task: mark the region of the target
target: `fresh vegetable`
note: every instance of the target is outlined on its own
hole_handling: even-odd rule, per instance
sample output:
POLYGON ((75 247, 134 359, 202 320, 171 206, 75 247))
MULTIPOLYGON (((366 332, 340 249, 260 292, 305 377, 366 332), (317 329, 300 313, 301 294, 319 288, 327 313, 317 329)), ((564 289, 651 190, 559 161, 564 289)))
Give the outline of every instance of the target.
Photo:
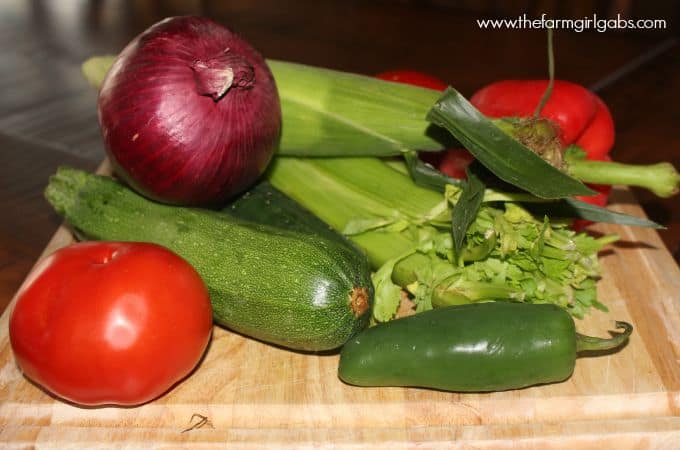
POLYGON ((583 233, 577 234, 555 219, 549 222, 541 216, 537 219, 517 204, 510 202, 522 198, 489 190, 485 191, 481 208, 468 229, 461 254, 454 254, 451 230, 451 209, 459 200, 462 188, 450 185, 444 195, 415 185, 410 179, 403 164, 390 163, 370 158, 276 158, 268 172, 269 181, 278 189, 304 206, 335 229, 347 235, 364 250, 376 272, 373 277, 376 293, 373 315, 376 321, 388 321, 394 318, 400 303, 402 289, 411 293, 417 312, 448 305, 500 299, 538 303, 554 303, 567 309, 576 316, 582 316, 592 307, 607 309, 596 300, 596 280, 599 275, 597 252, 617 237, 605 236, 596 239, 583 233))
POLYGON ((478 392, 514 389, 540 384, 564 381, 572 374, 578 352, 616 349, 625 343, 633 328, 626 322, 617 322, 617 327, 625 330, 608 340, 576 334, 573 320, 565 311, 553 305, 532 305, 513 303, 493 302, 444 308, 396 320, 367 329, 350 340, 342 349, 339 366, 339 377, 347 383, 362 386, 413 386, 465 392, 478 392))
POLYGON ((317 236, 246 222, 215 211, 169 206, 150 201, 111 179, 63 167, 51 178, 45 195, 52 205, 80 235, 90 239, 145 241, 164 245, 182 256, 194 266, 207 285, 212 302, 214 318, 217 323, 254 338, 294 349, 315 351, 337 348, 356 332, 368 324, 373 294, 369 268, 364 255, 346 245, 317 236))
POLYGON ((98 103, 100 124, 107 152, 117 174, 142 194, 160 201, 179 204, 219 203, 246 189, 262 174, 278 145, 281 129, 281 108, 274 79, 262 56, 245 41, 228 29, 208 19, 196 17, 174 17, 159 22, 135 38, 116 59, 102 83, 98 103))
POLYGON ((212 329, 211 307, 207 289, 196 271, 183 259, 161 246, 143 243, 104 242, 77 243, 61 249, 42 260, 31 273, 19 291, 9 324, 10 341, 18 365, 27 377, 57 396, 81 405, 138 405, 149 401, 161 395, 190 373, 198 363, 208 344, 212 329))
MULTIPOLYGON (((614 121, 607 105, 597 95, 578 84, 562 80, 555 80, 549 97, 540 112, 540 116, 553 121, 560 131, 559 138, 563 146, 575 144, 585 151, 587 159, 606 161, 611 161, 608 155, 614 144, 614 121)), ((496 82, 484 87, 475 93, 470 100, 482 113, 490 117, 531 117, 548 85, 549 80, 507 80, 496 82)), ((598 194, 586 196, 576 196, 581 200, 599 206, 606 206, 611 188, 606 185, 594 185, 590 185, 598 194)), ((578 219, 573 226, 581 228, 590 222, 578 219)))
MULTIPOLYGON (((458 92, 449 87, 428 113, 427 119, 433 123, 450 131, 474 156, 500 179, 529 192, 540 198, 561 198, 577 195, 584 195, 592 193, 584 185, 564 172, 552 161, 548 165, 545 152, 534 152, 529 144, 512 135, 516 130, 512 124, 501 123, 506 129, 501 128, 483 116, 458 92)), ((532 129, 531 136, 534 141, 534 133, 532 129)))
MULTIPOLYGON (((558 125, 560 142, 565 146, 575 144, 586 150, 588 159, 602 160, 610 151, 614 143, 615 131, 612 116, 604 102, 595 94, 584 87, 572 82, 561 80, 555 80, 551 95, 540 112, 540 116, 549 119, 558 125)), ((504 80, 487 85, 473 94, 469 101, 483 114, 492 118, 512 117, 521 118, 531 118, 548 85, 548 80, 504 80)))
MULTIPOLYGON (((615 132, 613 119, 605 103, 595 94, 578 84, 562 80, 555 80, 550 95, 540 111, 540 117, 550 120, 556 125, 558 139, 562 148, 574 144, 584 150, 587 159, 594 160, 611 161, 608 155, 614 143, 615 132)), ((494 118, 517 118, 528 119, 533 116, 549 84, 549 80, 505 80, 490 84, 477 91, 469 100, 481 113, 494 118)), ((463 178, 465 169, 473 159, 465 149, 458 149, 446 153, 439 164, 439 169, 454 178, 463 178)), ((610 188, 600 185, 588 185, 598 193, 588 196, 576 196, 581 200, 599 206, 606 206, 610 188)), ((581 226, 588 222, 580 220, 576 222, 581 226)))
POLYGON ((442 143, 452 142, 451 137, 445 132, 429 129, 424 119, 429 109, 439 96, 439 92, 428 89, 388 82, 371 77, 281 61, 267 60, 279 88, 283 114, 283 131, 281 145, 277 155, 284 156, 396 156, 409 149, 417 149, 425 151, 437 151, 442 148, 442 143))

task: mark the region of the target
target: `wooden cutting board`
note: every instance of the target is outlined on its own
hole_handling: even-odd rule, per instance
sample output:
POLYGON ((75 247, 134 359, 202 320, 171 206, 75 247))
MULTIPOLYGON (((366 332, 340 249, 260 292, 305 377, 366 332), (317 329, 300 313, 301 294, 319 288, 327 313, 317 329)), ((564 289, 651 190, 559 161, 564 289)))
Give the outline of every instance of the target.
MULTIPOLYGON (((222 447, 239 448, 285 447, 422 448, 574 448, 621 449, 646 448, 669 449, 680 448, 680 270, 654 230, 600 225, 596 231, 619 234, 622 240, 601 255, 605 274, 599 285, 600 299, 611 309, 608 314, 595 311, 585 320, 576 322, 580 332, 604 336, 616 319, 631 322, 636 329, 625 349, 607 356, 579 359, 572 377, 563 383, 490 394, 460 394, 421 389, 349 387, 337 379, 338 354, 316 355, 296 353, 260 343, 216 327, 207 355, 193 375, 163 397, 139 408, 79 408, 56 400, 25 379, 17 369, 8 340, 9 307, 0 320, 0 441, 4 448, 111 448, 117 446, 152 448, 173 448, 184 445, 194 448, 222 447)), ((635 215, 644 215, 627 190, 615 191, 613 209, 635 215)), ((45 249, 46 254, 74 241, 69 231, 62 226, 45 249)))

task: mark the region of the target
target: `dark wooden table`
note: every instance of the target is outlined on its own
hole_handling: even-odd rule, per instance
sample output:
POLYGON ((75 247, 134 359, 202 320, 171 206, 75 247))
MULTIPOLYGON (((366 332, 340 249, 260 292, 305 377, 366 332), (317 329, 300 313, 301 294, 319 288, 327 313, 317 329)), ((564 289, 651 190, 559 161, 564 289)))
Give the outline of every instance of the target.
MULTIPOLYGON (((54 2, 35 0, 1 2, 0 16, 0 311, 6 306, 61 220, 41 197, 48 176, 62 163, 93 170, 104 156, 96 118, 96 94, 80 75, 80 63, 90 55, 116 52, 137 33, 158 20, 169 15, 199 13, 209 15, 237 30, 268 57, 368 74, 395 68, 414 68, 442 78, 468 95, 490 81, 507 78, 544 78, 546 74, 545 35, 542 30, 480 30, 475 19, 494 13, 511 17, 522 11, 486 9, 485 3, 462 10, 459 5, 474 2, 356 1, 210 1, 128 1, 54 2)), ((617 142, 612 156, 619 161, 645 164, 667 159, 680 168, 680 49, 671 17, 664 17, 670 22, 667 30, 587 32, 557 31, 556 36, 557 76, 594 88, 610 106, 617 126, 617 142)), ((659 232, 676 259, 680 256, 680 198, 662 200, 639 190, 634 191, 648 215, 668 228, 659 232)))

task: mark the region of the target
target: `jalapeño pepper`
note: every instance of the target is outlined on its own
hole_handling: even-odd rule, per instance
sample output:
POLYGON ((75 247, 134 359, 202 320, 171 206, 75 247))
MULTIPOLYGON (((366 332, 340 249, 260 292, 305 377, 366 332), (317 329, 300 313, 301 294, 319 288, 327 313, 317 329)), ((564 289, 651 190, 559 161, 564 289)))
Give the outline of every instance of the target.
POLYGON ((625 330, 607 339, 585 336, 576 333, 574 321, 565 310, 554 305, 498 302, 490 302, 440 308, 378 325, 363 331, 346 343, 341 352, 338 376, 347 383, 360 386, 412 386, 462 392, 478 392, 514 389, 540 384, 564 381, 572 375, 578 353, 586 351, 599 351, 615 349, 624 343, 632 331, 632 325, 617 321, 617 327, 625 330))

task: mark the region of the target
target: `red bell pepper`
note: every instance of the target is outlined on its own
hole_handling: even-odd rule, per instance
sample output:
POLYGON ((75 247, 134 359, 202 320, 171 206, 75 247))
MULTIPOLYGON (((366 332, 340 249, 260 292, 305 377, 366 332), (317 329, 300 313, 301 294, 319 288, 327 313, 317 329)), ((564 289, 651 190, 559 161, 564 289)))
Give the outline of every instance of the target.
MULTIPOLYGON (((540 112, 540 117, 546 118, 557 124, 560 131, 560 140, 563 146, 576 144, 586 152, 586 158, 592 160, 607 160, 609 152, 613 146, 615 133, 613 120, 610 112, 605 103, 595 94, 578 84, 562 80, 555 80, 552 92, 548 100, 540 112)), ((548 86, 548 80, 505 80, 490 84, 477 91, 469 100, 482 113, 491 118, 510 117, 528 118, 532 116, 548 86)), ((599 193, 593 196, 578 196, 579 199, 598 206, 606 206, 611 187, 602 185, 588 185, 599 193)), ((582 227, 586 222, 576 224, 582 227)))
MULTIPOLYGON (((674 195, 680 185, 680 175, 669 163, 661 163, 649 166, 628 166, 612 162, 608 155, 614 143, 614 126, 612 117, 606 105, 599 97, 582 86, 568 81, 556 80, 551 94, 540 112, 541 119, 546 119, 554 125, 560 144, 564 147, 574 144, 585 152, 585 159, 577 161, 571 158, 568 169, 571 175, 589 184, 599 194, 578 199, 600 206, 606 206, 611 184, 624 184, 643 187, 662 197, 674 195)), ((479 111, 490 118, 532 118, 548 86, 548 80, 519 81, 507 80, 490 84, 476 92, 469 100, 479 111)), ((455 178, 464 178, 466 168, 475 159, 466 149, 450 149, 445 152, 421 154, 424 160, 436 166, 444 173, 455 178)), ((429 75, 411 70, 384 72, 378 78, 440 90, 445 89, 446 83, 429 75)), ((522 130, 520 125, 515 131, 522 130)))
MULTIPOLYGON (((587 159, 602 161, 614 145, 614 124, 611 114, 603 101, 596 95, 578 84, 562 80, 556 80, 550 97, 541 111, 540 116, 551 120, 557 124, 560 131, 560 139, 563 145, 576 144, 585 150, 587 159)), ((492 118, 509 117, 520 117, 524 118, 532 116, 548 85, 548 80, 506 80, 490 84, 476 92, 470 99, 471 103, 485 115, 492 118)), ((438 90, 445 90, 447 83, 429 74, 412 70, 393 70, 377 74, 376 78, 438 90)), ((451 177, 463 173, 472 158, 457 150, 454 154, 445 156, 442 163, 446 169, 452 170, 451 177)))
MULTIPOLYGON (((603 160, 614 144, 614 123, 608 108, 599 97, 582 86, 568 81, 555 80, 552 92, 547 102, 540 112, 541 117, 549 119, 558 125, 560 132, 560 139, 563 145, 576 144, 585 150, 587 159, 596 160, 603 160)), ((548 85, 548 80, 506 80, 490 84, 477 91, 469 100, 482 114, 492 118, 509 117, 527 118, 532 116, 548 85)))
MULTIPOLYGON (((568 81, 556 80, 550 97, 541 111, 540 116, 556 123, 560 132, 559 137, 563 147, 574 143, 585 150, 587 160, 605 160, 614 144, 614 123, 608 108, 599 97, 582 86, 568 81)), ((493 83, 479 90, 470 98, 470 102, 482 113, 490 118, 512 117, 527 118, 532 116, 548 85, 548 80, 506 80, 493 83)), ((473 159, 460 150, 443 156, 439 169, 453 177, 460 177, 473 159)))
MULTIPOLYGON (((563 147, 574 143, 586 151, 586 158, 592 160, 606 160, 614 142, 614 125, 612 117, 606 105, 599 97, 582 86, 568 81, 556 80, 550 97, 541 111, 540 116, 556 123, 560 132, 559 137, 563 147)), ((509 117, 527 118, 532 116, 548 85, 548 80, 506 80, 493 83, 479 90, 470 98, 470 102, 481 112, 488 117, 494 118, 509 117)), ((454 177, 465 171, 465 159, 458 154, 454 159, 446 156, 442 159, 440 170, 454 177)), ((595 204, 601 203, 601 196, 596 196, 595 204)))

